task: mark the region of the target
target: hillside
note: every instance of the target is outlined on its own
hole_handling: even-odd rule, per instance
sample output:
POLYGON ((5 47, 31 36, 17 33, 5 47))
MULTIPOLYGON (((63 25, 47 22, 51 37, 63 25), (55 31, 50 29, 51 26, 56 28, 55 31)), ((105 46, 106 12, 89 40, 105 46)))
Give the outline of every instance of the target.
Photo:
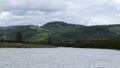
POLYGON ((116 39, 120 38, 120 25, 104 25, 92 26, 88 26, 80 25, 70 24, 60 21, 53 21, 55 22, 50 22, 40 27, 32 25, 24 26, 16 26, 4 27, 0 27, 0 38, 3 38, 7 40, 14 40, 15 38, 15 36, 17 32, 21 32, 23 36, 24 40, 24 41, 39 42, 44 41, 49 38, 51 38, 56 41, 57 40, 71 41, 78 40, 94 40, 109 39, 116 39))
POLYGON ((50 22, 40 27, 42 28, 55 31, 55 30, 68 29, 73 29, 81 27, 85 27, 82 25, 69 24, 61 21, 53 21, 55 22, 50 22))
POLYGON ((0 30, 0 37, 5 39, 6 40, 15 40, 15 36, 17 32, 21 32, 25 41, 32 41, 30 40, 31 38, 31 37, 39 33, 41 33, 41 34, 45 32, 49 32, 48 31, 44 29, 37 26, 29 25, 27 26, 15 26, 5 27, 1 27, 0 30))

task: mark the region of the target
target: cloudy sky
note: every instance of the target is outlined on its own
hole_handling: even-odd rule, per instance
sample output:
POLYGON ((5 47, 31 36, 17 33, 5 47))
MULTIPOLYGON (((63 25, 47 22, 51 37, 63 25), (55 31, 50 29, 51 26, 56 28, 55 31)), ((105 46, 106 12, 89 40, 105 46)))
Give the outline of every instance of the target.
POLYGON ((5 26, 22 25, 38 25, 40 26, 50 21, 64 21, 70 23, 80 24, 85 25, 95 25, 112 24, 120 24, 120 0, 0 0, 0 26, 5 26))

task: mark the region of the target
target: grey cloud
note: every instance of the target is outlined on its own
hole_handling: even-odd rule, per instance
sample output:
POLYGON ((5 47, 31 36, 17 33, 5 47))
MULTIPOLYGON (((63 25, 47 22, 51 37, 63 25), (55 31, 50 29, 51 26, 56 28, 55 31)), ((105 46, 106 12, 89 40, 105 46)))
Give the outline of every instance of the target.
POLYGON ((112 24, 119 23, 120 14, 119 10, 114 7, 117 6, 118 8, 117 3, 115 6, 111 3, 114 1, 117 1, 115 0, 0 0, 0 11, 5 12, 7 12, 8 13, 0 14, 0 26, 17 25, 22 25, 20 24, 29 25, 42 25, 46 23, 46 22, 58 20, 59 21, 64 21, 70 23, 80 24, 85 25, 89 25, 112 24))
POLYGON ((14 11, 23 12, 31 10, 37 10, 47 12, 56 11, 60 11, 65 9, 66 7, 66 1, 64 0, 57 0, 59 1, 53 0, 3 0, 5 1, 1 0, 0 1, 0 10, 7 11, 14 11))

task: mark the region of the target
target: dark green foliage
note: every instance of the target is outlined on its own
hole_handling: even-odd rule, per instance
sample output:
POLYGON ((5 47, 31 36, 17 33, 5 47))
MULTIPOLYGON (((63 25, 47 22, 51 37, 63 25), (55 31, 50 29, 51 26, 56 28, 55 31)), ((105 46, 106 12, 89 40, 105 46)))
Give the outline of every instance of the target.
POLYGON ((55 42, 55 40, 52 45, 56 46, 65 47, 72 47, 73 45, 73 43, 66 41, 59 41, 55 42))
POLYGON ((47 45, 52 45, 53 43, 52 38, 51 37, 47 39, 47 45))
POLYGON ((120 49, 120 40, 90 40, 92 41, 88 40, 90 41, 87 40, 85 41, 75 41, 73 45, 73 47, 82 48, 99 48, 112 49, 120 49))
POLYGON ((23 42, 23 36, 21 32, 17 32, 16 35, 16 42, 20 42, 19 43, 23 42))
POLYGON ((1 40, 1 44, 5 44, 3 43, 5 42, 3 38, 1 38, 0 42, 1 40))
POLYGON ((56 46, 65 47, 69 47, 82 48, 95 48, 108 49, 116 49, 120 50, 120 40, 112 39, 114 40, 83 40, 69 41, 63 41, 59 40, 57 41, 53 41, 52 45, 56 46))

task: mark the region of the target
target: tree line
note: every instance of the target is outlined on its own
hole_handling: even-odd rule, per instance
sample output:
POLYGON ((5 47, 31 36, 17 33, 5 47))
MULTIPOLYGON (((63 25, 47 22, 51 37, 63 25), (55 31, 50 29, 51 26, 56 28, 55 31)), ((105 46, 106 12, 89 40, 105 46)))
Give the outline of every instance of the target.
POLYGON ((57 40, 52 38, 52 37, 47 38, 46 40, 41 43, 42 42, 25 42, 23 36, 21 32, 17 32, 15 36, 15 40, 14 41, 8 40, 7 41, 2 38, 0 39, 2 40, 0 40, 3 45, 5 42, 16 43, 22 43, 37 44, 51 45, 63 47, 67 47, 82 48, 101 48, 104 49, 102 48, 107 49, 119 49, 120 51, 120 39, 114 39, 100 40, 82 40, 68 41, 57 40))
POLYGON ((105 40, 82 40, 68 41, 59 41, 61 40, 57 41, 51 41, 52 45, 57 46, 68 47, 81 48, 95 48, 108 49, 116 49, 120 50, 120 39, 109 39, 105 40))
POLYGON ((24 39, 23 40, 23 36, 21 32, 17 32, 15 36, 15 40, 14 41, 12 40, 6 40, 3 38, 2 37, 0 41, 3 45, 5 42, 11 42, 22 43, 24 39))

